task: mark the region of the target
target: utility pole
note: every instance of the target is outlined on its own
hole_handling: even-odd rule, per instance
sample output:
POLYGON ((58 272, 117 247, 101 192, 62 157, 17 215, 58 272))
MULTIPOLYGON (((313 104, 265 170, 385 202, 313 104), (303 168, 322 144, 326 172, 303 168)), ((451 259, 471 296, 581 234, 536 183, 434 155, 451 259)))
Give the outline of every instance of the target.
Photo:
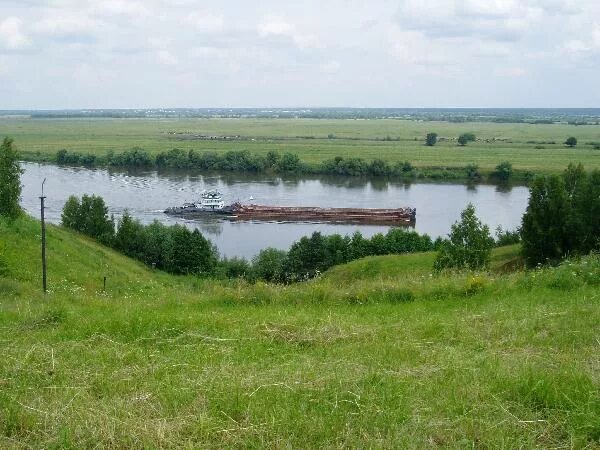
POLYGON ((44 185, 46 181, 45 177, 42 183, 42 192, 40 197, 41 203, 41 218, 42 246, 41 248, 42 252, 42 260, 43 282, 43 290, 45 294, 47 291, 47 287, 46 264, 46 249, 45 230, 44 201, 46 197, 44 195, 44 185))

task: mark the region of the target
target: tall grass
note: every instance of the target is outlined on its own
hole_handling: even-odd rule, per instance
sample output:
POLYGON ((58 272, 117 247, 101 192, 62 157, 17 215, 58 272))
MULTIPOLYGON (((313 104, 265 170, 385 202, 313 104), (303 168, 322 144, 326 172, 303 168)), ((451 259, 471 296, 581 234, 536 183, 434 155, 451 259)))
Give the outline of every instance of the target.
POLYGON ((79 236, 53 226, 48 231, 51 292, 46 297, 39 293, 38 259, 39 241, 38 223, 26 218, 10 224, 0 220, 0 341, 3 347, 0 368, 0 448, 106 447, 133 448, 184 447, 374 447, 591 448, 600 445, 600 403, 598 351, 600 257, 594 255, 550 269, 518 271, 518 246, 495 249, 490 272, 431 274, 432 253, 367 258, 334 268, 313 281, 287 286, 178 277, 155 272, 79 236), (107 291, 103 293, 98 276, 110 272, 107 291))

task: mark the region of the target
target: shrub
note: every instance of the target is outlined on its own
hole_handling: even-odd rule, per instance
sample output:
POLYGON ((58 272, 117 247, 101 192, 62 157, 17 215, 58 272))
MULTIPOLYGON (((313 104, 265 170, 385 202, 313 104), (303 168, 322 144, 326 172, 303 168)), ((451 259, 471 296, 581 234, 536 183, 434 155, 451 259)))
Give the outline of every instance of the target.
POLYGON ((477 139, 473 133, 464 133, 459 136, 458 141, 458 142, 461 146, 465 146, 468 142, 473 142, 477 139))
POLYGON ((497 165, 492 175, 497 178, 503 181, 508 181, 511 177, 513 173, 512 165, 509 161, 504 161, 497 165))
POLYGON ((490 234, 489 227, 482 224, 480 220, 476 217, 474 206, 470 203, 461 214, 461 220, 452 225, 451 232, 448 240, 443 243, 436 257, 434 264, 434 269, 439 271, 445 268, 461 268, 474 270, 486 267, 489 262, 491 251, 494 241, 490 234))
POLYGON ((287 256, 287 252, 273 248, 267 248, 262 250, 261 250, 259 254, 252 259, 252 266, 253 274, 255 278, 271 282, 283 280, 283 269, 287 256))
POLYGON ((481 176, 478 170, 478 166, 475 164, 470 164, 465 167, 466 172, 466 175, 469 180, 476 180, 480 179, 481 176))
POLYGON ((521 241, 520 231, 519 229, 515 230, 503 230, 502 226, 499 225, 496 230, 496 246, 504 246, 516 244, 521 241))

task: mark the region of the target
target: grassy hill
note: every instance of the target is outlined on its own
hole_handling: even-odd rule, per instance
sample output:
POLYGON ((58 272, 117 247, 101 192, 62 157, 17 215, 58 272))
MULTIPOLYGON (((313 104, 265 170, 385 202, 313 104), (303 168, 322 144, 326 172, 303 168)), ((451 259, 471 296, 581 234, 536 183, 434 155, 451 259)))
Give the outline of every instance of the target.
POLYGON ((332 269, 317 280, 285 287, 239 281, 224 282, 166 275, 147 268, 71 232, 52 226, 48 229, 49 295, 39 294, 39 223, 25 217, 11 224, 0 220, 0 447, 285 447, 481 447, 485 448, 550 447, 600 448, 600 257, 592 256, 555 268, 528 272, 511 270, 518 266, 518 247, 497 249, 489 273, 432 275, 433 253, 368 258, 332 269), (102 277, 108 276, 106 293, 102 291, 102 277))

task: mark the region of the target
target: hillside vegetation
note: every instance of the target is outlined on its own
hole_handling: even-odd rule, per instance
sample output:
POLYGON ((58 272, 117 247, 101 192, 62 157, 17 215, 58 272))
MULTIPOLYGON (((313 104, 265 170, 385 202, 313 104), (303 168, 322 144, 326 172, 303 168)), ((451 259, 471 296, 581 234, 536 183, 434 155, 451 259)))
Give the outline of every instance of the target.
POLYGON ((480 447, 485 448, 554 447, 595 448, 600 446, 600 257, 594 255, 556 267, 523 272, 517 246, 494 249, 490 272, 431 274, 434 253, 364 258, 332 269, 313 281, 288 286, 170 276, 147 268, 75 233, 51 225, 48 230, 49 295, 40 294, 39 223, 27 217, 10 223, 0 218, 0 340, 3 352, 0 368, 0 447, 285 447, 480 447))

